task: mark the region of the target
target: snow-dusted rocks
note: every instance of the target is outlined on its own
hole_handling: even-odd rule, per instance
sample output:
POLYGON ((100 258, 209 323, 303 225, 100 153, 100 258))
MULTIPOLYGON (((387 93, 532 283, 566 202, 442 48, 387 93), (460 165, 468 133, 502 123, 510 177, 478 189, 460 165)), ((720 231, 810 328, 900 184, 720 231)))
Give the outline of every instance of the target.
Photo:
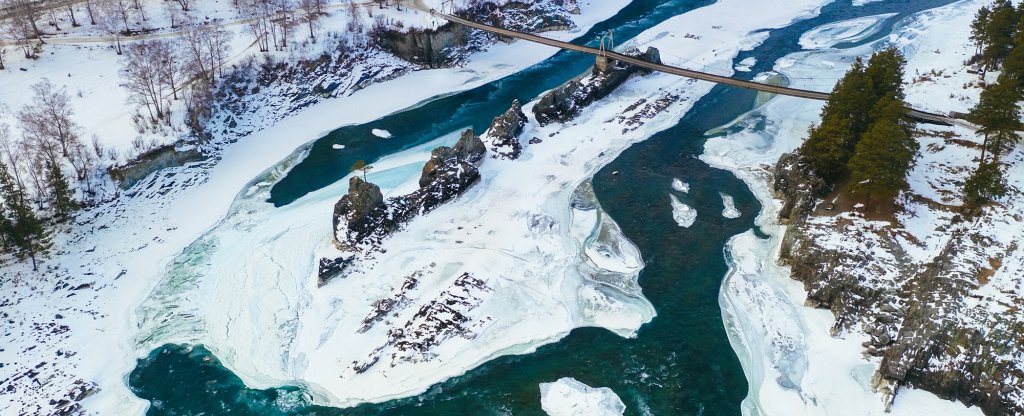
POLYGON ((553 382, 540 384, 542 409, 550 416, 622 416, 625 411, 625 405, 621 400, 610 388, 604 387, 596 388, 588 386, 572 378, 566 377, 553 382))
MULTIPOLYGON (((623 64, 616 61, 610 63, 606 70, 600 70, 595 66, 589 75, 578 80, 572 80, 544 95, 533 107, 533 112, 536 119, 541 125, 545 125, 557 122, 566 122, 578 116, 583 108, 602 98, 606 97, 635 74, 647 71, 641 68, 623 64)), ((644 54, 636 50, 627 51, 626 55, 640 57, 651 62, 661 63, 660 53, 656 48, 650 46, 644 54)))
POLYGON ((519 138, 528 120, 518 100, 513 100, 512 105, 508 111, 496 117, 483 138, 485 142, 489 147, 492 153, 492 157, 498 157, 506 159, 514 159, 518 158, 522 150, 522 145, 519 140, 519 138))
MULTIPOLYGON (((336 203, 333 218, 333 228, 335 235, 335 243, 340 249, 360 251, 376 246, 380 241, 417 215, 428 212, 463 193, 480 179, 478 166, 484 157, 486 148, 480 138, 474 135, 472 129, 466 129, 453 147, 440 146, 432 150, 430 159, 424 164, 418 183, 419 189, 406 195, 390 198, 386 202, 378 186, 354 176, 349 179, 349 192, 336 203)), ((319 277, 321 284, 326 283, 322 273, 319 277)), ((336 269, 328 268, 332 275, 336 269)))
MULTIPOLYGON (((810 124, 815 123, 821 104, 777 97, 751 115, 765 126, 708 140, 702 160, 734 172, 749 185, 764 207, 756 223, 771 239, 759 239, 751 232, 732 239, 728 253, 733 268, 723 285, 721 301, 729 335, 752 386, 745 407, 759 414, 884 414, 890 404, 893 415, 946 414, 981 414, 981 410, 938 398, 919 389, 927 389, 952 399, 951 385, 994 414, 1014 414, 1003 406, 1019 403, 1019 363, 1018 342, 1000 339, 1015 328, 1014 316, 999 313, 1018 296, 1015 287, 1019 281, 1006 268, 1020 270, 1016 260, 1004 260, 995 268, 988 255, 1002 253, 1009 239, 1023 234, 1005 220, 1013 205, 990 211, 981 221, 951 225, 959 184, 977 151, 962 143, 979 140, 964 129, 931 127, 920 137, 922 153, 910 176, 909 198, 901 199, 907 212, 889 221, 868 221, 859 213, 837 213, 817 197, 827 192, 796 157, 784 155, 798 147, 810 124), (972 246, 956 234, 965 228, 973 228, 972 246), (940 255, 951 259, 953 264, 933 263, 940 255), (962 135, 958 140, 946 140, 949 133, 962 135), (782 267, 775 262, 781 253, 786 262, 782 267), (806 287, 790 278, 791 274, 806 282, 806 287), (804 308, 805 302, 828 310, 804 308), (977 339, 981 332, 996 342, 977 339), (999 390, 986 380, 998 380, 999 390), (984 285, 976 276, 988 276, 984 285)), ((963 1, 913 16, 896 27, 895 33, 879 43, 846 50, 824 50, 790 55, 777 62, 776 70, 800 87, 812 83, 807 77, 840 77, 854 56, 863 56, 888 43, 902 48, 908 59, 908 78, 936 69, 950 76, 909 82, 907 101, 939 112, 964 111, 976 93, 963 89, 973 78, 962 66, 974 49, 968 42, 970 19, 985 1, 963 1)))

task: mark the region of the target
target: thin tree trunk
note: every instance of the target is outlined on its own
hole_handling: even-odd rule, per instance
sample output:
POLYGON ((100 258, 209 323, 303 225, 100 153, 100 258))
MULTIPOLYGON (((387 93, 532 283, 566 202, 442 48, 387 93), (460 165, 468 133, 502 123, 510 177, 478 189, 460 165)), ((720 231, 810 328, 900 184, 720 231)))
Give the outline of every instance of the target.
POLYGON ((989 136, 987 132, 984 136, 982 153, 981 156, 981 161, 980 159, 979 167, 985 163, 987 147, 988 143, 989 136))
POLYGON ((73 4, 69 2, 67 5, 67 11, 73 27, 77 27, 80 26, 77 22, 76 18, 75 17, 72 5, 73 4))

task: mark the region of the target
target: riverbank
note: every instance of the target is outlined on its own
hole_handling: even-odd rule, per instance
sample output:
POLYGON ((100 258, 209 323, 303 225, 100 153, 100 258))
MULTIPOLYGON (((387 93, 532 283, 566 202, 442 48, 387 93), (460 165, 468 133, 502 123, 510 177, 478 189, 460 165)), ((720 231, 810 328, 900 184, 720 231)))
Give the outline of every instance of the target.
MULTIPOLYGON (((797 148, 805 137, 808 127, 817 121, 822 104, 776 98, 737 121, 730 134, 708 140, 702 159, 715 166, 730 170, 745 181, 764 207, 756 222, 767 239, 750 232, 734 237, 725 251, 733 267, 723 284, 720 300, 731 341, 741 359, 751 387, 743 408, 752 414, 883 414, 888 398, 885 384, 874 379, 880 360, 866 355, 862 342, 870 339, 857 316, 849 316, 833 338, 836 318, 830 311, 805 307, 806 292, 800 282, 790 279, 790 269, 776 263, 786 228, 777 222, 782 203, 771 191, 774 164, 781 155, 797 148)), ((793 54, 777 61, 775 70, 796 86, 811 84, 813 79, 839 79, 856 56, 865 56, 888 43, 900 48, 907 58, 907 103, 940 112, 963 111, 977 99, 977 89, 967 87, 976 76, 969 73, 962 63, 975 51, 968 38, 970 22, 976 10, 987 2, 967 0, 912 16, 896 26, 894 33, 878 42, 847 49, 823 49, 793 54)), ((941 152, 945 145, 924 140, 918 166, 910 174, 912 192, 927 195, 946 194, 945 188, 955 189, 955 183, 934 178, 951 173, 936 166, 968 164, 969 158, 958 157, 956 150, 941 152)), ((903 387, 892 402, 892 414, 981 414, 978 408, 943 400, 927 392, 903 387)), ((938 240, 916 230, 932 233, 943 226, 934 216, 916 208, 915 213, 899 219, 927 244, 917 251, 927 251, 938 240)), ((928 126, 924 130, 953 133, 968 141, 979 139, 964 128, 928 126)), ((895 288, 894 276, 867 276, 868 283, 895 288)), ((843 228, 836 227, 818 237, 823 240, 843 241, 843 228)), ((836 45, 848 40, 818 38, 812 45, 836 45)))
MULTIPOLYGON (((329 99, 296 112, 287 119, 227 146, 214 166, 173 168, 159 173, 118 200, 87 211, 56 235, 53 253, 44 272, 35 274, 24 264, 4 264, 4 273, 12 280, 3 309, 10 331, 4 335, 3 365, 0 375, 15 390, 0 393, 9 409, 16 413, 46 413, 49 409, 70 404, 56 402, 78 386, 94 383, 100 388, 82 403, 87 410, 104 414, 142 414, 148 403, 134 397, 125 384, 125 376, 135 367, 135 360, 149 352, 138 350, 135 337, 139 324, 135 310, 165 273, 164 266, 227 213, 240 190, 269 167, 274 166, 305 143, 343 124, 364 123, 437 95, 473 88, 520 70, 553 55, 555 51, 541 46, 518 43, 495 45, 460 68, 421 71, 368 87, 343 98, 329 99)), ((614 14, 626 4, 625 0, 584 6, 573 32, 551 32, 546 35, 570 40, 614 14)))

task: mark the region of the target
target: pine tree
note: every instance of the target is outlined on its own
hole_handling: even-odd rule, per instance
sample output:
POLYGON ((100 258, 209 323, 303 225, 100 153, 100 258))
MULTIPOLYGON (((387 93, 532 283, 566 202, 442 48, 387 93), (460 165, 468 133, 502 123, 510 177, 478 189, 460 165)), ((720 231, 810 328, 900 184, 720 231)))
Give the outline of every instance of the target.
POLYGON ((979 55, 985 46, 987 28, 991 14, 991 10, 987 6, 983 6, 976 14, 975 18, 972 22, 971 27, 971 34, 970 39, 976 44, 976 53, 979 55))
POLYGON ((885 100, 902 102, 904 95, 902 84, 904 73, 905 60, 896 48, 888 48, 873 54, 866 67, 861 59, 857 59, 851 68, 835 87, 829 100, 822 111, 822 122, 820 126, 811 129, 808 139, 799 151, 811 165, 819 176, 829 183, 834 184, 848 175, 848 164, 862 135, 875 123, 875 117, 870 110, 880 102, 885 100))
POLYGON ((43 222, 35 215, 23 189, 17 186, 5 167, 0 173, 0 192, 4 199, 9 218, 8 244, 19 259, 29 258, 32 262, 34 270, 38 270, 37 256, 49 249, 51 243, 43 222))
POLYGON ((54 163, 49 163, 47 167, 46 181, 50 193, 54 217, 58 222, 62 222, 68 219, 80 207, 77 201, 74 199, 72 191, 64 175, 59 166, 54 163))
POLYGON ((988 162, 980 165, 967 180, 964 185, 964 209, 969 213, 973 213, 982 205, 998 197, 1004 196, 1007 191, 1007 186, 998 162, 988 162))
POLYGON ((905 59, 897 49, 891 47, 882 50, 873 54, 869 61, 865 72, 871 84, 871 89, 875 102, 888 98, 892 98, 901 101, 904 97, 903 87, 904 69, 906 63, 905 59))
POLYGON ((900 189, 906 187, 906 174, 912 165, 919 146, 909 133, 909 128, 903 118, 905 106, 902 101, 886 97, 878 103, 872 111, 872 116, 876 120, 869 130, 862 136, 848 165, 851 181, 848 191, 852 195, 866 197, 867 209, 871 209, 872 200, 892 201, 900 189))
POLYGON ((1018 27, 1019 15, 1018 11, 1009 0, 998 0, 992 7, 987 17, 982 34, 984 47, 981 54, 982 62, 990 69, 997 69, 1009 52, 1013 44, 1014 35, 1018 27))
POLYGON ((817 174, 830 183, 834 183, 845 175, 845 166, 852 152, 858 137, 867 129, 868 113, 872 100, 869 81, 863 61, 858 58, 851 68, 837 84, 821 113, 822 122, 820 126, 811 129, 809 136, 799 151, 811 164, 817 174))
POLYGON ((967 115, 967 120, 980 126, 978 133, 984 136, 980 165, 986 162, 986 156, 989 152, 997 159, 1006 145, 1020 141, 1017 131, 1021 125, 1018 116, 1020 109, 1020 93, 1011 84, 997 82, 986 87, 982 92, 978 103, 970 111, 967 115))
MULTIPOLYGON (((0 247, 5 253, 13 251, 13 238, 12 240, 13 226, 10 216, 7 198, 0 202, 0 247)), ((0 161, 0 190, 6 189, 9 183, 13 187, 14 181, 4 163, 0 161)))

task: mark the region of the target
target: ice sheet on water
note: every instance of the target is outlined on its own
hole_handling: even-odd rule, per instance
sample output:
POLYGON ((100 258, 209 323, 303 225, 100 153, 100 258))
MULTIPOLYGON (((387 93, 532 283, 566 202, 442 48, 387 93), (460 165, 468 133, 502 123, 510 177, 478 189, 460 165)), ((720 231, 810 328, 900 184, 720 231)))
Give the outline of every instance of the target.
POLYGON ((677 191, 685 193, 688 193, 690 188, 689 184, 677 178, 674 178, 672 184, 672 188, 677 191))
POLYGON ((734 219, 739 218, 742 214, 735 206, 733 197, 724 193, 720 193, 723 203, 724 208, 722 214, 723 217, 729 219, 734 219))
POLYGON ((540 384, 542 409, 550 416, 619 416, 625 413, 625 406, 621 399, 608 387, 595 388, 588 386, 572 378, 566 377, 553 382, 540 384))
POLYGON ((681 227, 688 228, 694 223, 697 217, 697 211, 688 205, 683 203, 674 195, 670 194, 670 200, 672 208, 674 221, 681 227))
POLYGON ((381 129, 373 129, 372 132, 373 135, 380 138, 387 139, 392 137, 391 133, 389 131, 381 129))
POLYGON ((881 28, 882 23, 897 14, 889 13, 852 19, 830 23, 809 30, 800 37, 799 44, 805 49, 821 49, 845 42, 857 42, 865 39, 877 33, 881 28))

